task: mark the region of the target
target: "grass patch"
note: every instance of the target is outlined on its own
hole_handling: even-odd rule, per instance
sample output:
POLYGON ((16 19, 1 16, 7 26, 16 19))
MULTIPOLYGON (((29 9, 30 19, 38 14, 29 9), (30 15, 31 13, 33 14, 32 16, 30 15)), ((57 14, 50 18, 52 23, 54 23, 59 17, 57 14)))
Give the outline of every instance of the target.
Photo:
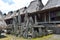
MULTIPOLYGON (((1 40, 14 40, 12 39, 21 40, 27 40, 29 39, 25 39, 21 37, 20 39, 20 37, 16 37, 11 35, 7 35, 6 38, 4 38, 0 39, 1 40)), ((49 36, 45 36, 37 38, 33 38, 30 40, 45 40, 49 39, 52 35, 47 35, 49 36)))
POLYGON ((33 38, 32 40, 47 40, 53 36, 51 35, 47 35, 49 36, 45 36, 37 38, 33 38))

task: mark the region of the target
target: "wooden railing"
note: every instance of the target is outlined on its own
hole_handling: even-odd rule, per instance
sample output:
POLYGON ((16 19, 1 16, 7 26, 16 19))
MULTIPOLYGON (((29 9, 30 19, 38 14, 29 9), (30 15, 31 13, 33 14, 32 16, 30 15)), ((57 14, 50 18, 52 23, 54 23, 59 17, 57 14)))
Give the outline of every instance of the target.
POLYGON ((49 22, 37 22, 37 24, 41 24, 48 23, 60 23, 60 21, 51 21, 49 22))

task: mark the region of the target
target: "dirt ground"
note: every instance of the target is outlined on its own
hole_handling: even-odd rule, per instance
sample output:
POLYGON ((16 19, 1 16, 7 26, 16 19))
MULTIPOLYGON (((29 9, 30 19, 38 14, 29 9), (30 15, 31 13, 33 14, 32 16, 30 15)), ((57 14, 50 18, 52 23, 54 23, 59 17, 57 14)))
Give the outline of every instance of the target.
POLYGON ((0 38, 0 40, 60 40, 60 35, 56 34, 52 34, 54 35, 50 35, 42 37, 30 39, 25 39, 21 37, 20 39, 20 37, 16 37, 12 35, 6 35, 6 37, 2 38, 0 38))
POLYGON ((51 36, 52 37, 47 40, 60 40, 60 34, 53 34, 55 35, 51 36))

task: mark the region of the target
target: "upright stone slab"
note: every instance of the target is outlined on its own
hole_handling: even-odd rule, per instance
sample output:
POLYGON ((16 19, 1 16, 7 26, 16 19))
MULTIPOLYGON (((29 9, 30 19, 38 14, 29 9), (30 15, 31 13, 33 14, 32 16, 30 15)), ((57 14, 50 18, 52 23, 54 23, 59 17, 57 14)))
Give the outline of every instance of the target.
POLYGON ((41 26, 39 29, 39 36, 43 36, 43 32, 41 26))

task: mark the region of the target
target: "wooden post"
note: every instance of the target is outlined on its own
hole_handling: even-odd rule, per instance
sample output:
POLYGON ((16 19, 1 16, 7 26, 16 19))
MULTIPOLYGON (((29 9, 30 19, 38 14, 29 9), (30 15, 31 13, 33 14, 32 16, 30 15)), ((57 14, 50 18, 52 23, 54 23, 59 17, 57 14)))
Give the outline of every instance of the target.
POLYGON ((37 24, 37 18, 35 14, 35 24, 37 24))
POLYGON ((19 9, 18 16, 18 25, 20 36, 22 36, 22 29, 23 31, 21 24, 21 18, 20 11, 19 9))
POLYGON ((29 18, 29 22, 30 26, 29 24, 30 31, 31 33, 32 31, 31 36, 34 37, 34 32, 33 25, 34 25, 32 17, 29 18))
POLYGON ((14 29, 14 33, 16 33, 17 30, 16 25, 16 17, 14 17, 13 20, 14 29))
POLYGON ((32 27, 34 23, 33 24, 33 20, 31 16, 29 19, 29 22, 31 26, 32 27))
POLYGON ((32 28, 32 38, 34 38, 35 37, 34 32, 33 26, 32 28))
POLYGON ((46 13, 44 13, 44 20, 46 23, 46 13))
POLYGON ((18 25, 21 26, 21 18, 20 11, 19 9, 18 16, 18 25))
MULTIPOLYGON (((16 21, 17 23, 16 17, 14 15, 13 20, 14 31, 15 35, 17 31, 17 26, 16 21)), ((15 10, 14 13, 15 14, 16 14, 15 10)))
POLYGON ((14 30, 12 31, 16 32, 14 31, 15 29, 15 21, 13 17, 13 26, 14 30))
POLYGON ((29 19, 27 19, 26 28, 26 37, 28 37, 27 34, 28 36, 28 31, 29 23, 29 19))
POLYGON ((50 11, 49 13, 49 24, 51 20, 50 15, 50 11))
POLYGON ((23 28, 26 28, 24 33, 24 37, 27 38, 28 36, 27 37, 28 33, 28 28, 29 24, 28 26, 29 23, 28 14, 26 10, 25 17, 24 19, 26 20, 24 21, 25 27, 23 28))

